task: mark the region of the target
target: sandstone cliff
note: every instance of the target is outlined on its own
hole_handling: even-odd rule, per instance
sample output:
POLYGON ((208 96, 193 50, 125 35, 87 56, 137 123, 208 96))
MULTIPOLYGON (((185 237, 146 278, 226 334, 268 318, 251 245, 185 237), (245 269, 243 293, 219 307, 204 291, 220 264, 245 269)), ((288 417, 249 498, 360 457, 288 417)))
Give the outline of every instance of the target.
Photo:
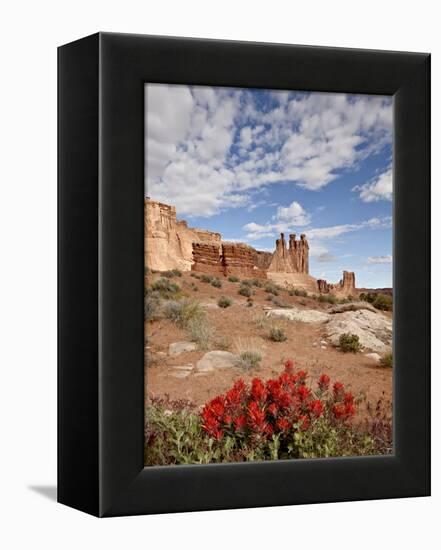
POLYGON ((145 265, 151 269, 161 271, 177 268, 185 271, 190 270, 193 262, 193 243, 205 243, 220 246, 221 234, 194 228, 189 228, 185 221, 178 221, 176 215, 176 208, 146 198, 144 205, 145 241, 145 265))

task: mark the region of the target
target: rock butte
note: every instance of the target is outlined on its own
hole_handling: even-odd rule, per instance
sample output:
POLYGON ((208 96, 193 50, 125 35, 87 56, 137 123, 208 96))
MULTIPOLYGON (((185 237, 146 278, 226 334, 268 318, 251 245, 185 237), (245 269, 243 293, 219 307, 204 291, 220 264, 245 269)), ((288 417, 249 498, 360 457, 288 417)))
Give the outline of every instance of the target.
POLYGON ((223 241, 220 233, 189 227, 186 221, 177 219, 175 207, 146 198, 144 206, 145 240, 145 265, 151 270, 162 271, 174 269, 203 272, 219 275, 268 279, 282 286, 302 289, 315 293, 331 294, 339 296, 358 295, 355 285, 355 274, 344 270, 342 279, 337 284, 332 284, 322 279, 316 279, 309 274, 309 245, 305 234, 301 234, 298 241, 295 234, 289 234, 288 247, 283 232, 276 242, 275 252, 271 253, 257 250, 247 244, 223 241))

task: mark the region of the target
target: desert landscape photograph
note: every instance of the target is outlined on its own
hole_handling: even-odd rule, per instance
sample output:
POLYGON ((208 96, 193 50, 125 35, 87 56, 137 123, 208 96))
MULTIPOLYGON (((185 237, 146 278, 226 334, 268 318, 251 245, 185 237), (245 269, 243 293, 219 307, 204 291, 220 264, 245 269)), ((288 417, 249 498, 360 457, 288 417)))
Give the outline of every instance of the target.
POLYGON ((393 105, 391 97, 161 84, 145 84, 145 187, 144 210, 145 235, 144 346, 145 386, 145 466, 155 466, 382 455, 393 453, 393 175, 393 105))

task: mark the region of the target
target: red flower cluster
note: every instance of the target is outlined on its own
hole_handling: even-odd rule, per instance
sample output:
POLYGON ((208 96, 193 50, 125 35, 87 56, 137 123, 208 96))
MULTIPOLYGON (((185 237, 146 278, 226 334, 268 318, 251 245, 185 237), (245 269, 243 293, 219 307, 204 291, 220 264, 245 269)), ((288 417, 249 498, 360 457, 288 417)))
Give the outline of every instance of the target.
POLYGON ((220 440, 225 434, 235 437, 270 438, 274 434, 283 434, 293 429, 307 430, 316 419, 327 413, 336 421, 345 421, 355 414, 353 394, 345 393, 343 384, 336 382, 333 386, 332 395, 328 396, 330 377, 323 373, 318 382, 318 390, 316 394, 306 386, 307 373, 303 371, 294 372, 294 362, 288 359, 285 364, 284 372, 277 378, 264 381, 258 378, 253 379, 250 387, 240 378, 226 394, 218 396, 204 405, 201 415, 203 428, 210 437, 220 440))

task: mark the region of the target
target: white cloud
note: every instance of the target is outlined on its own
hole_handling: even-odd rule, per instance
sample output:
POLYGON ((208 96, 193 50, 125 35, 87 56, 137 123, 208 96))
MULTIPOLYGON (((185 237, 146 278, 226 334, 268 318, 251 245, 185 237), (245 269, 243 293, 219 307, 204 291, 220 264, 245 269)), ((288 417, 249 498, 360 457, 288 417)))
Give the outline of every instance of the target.
POLYGON ((363 202, 375 202, 381 200, 385 200, 392 201, 393 183, 392 168, 390 167, 387 171, 381 174, 372 181, 360 186, 356 186, 351 190, 360 192, 359 195, 363 202))
POLYGON ((383 256, 378 256, 368 257, 367 259, 367 263, 370 264, 388 264, 392 263, 392 256, 390 255, 387 255, 383 256))
MULTIPOLYGON (((212 216, 223 209, 251 204, 250 194, 280 181, 312 190, 319 190, 337 178, 342 170, 355 169, 359 160, 391 143, 392 127, 392 107, 390 98, 331 94, 292 94, 284 92, 271 93, 277 105, 272 109, 264 111, 255 101, 255 96, 248 90, 148 84, 146 88, 146 192, 153 198, 175 204, 180 215, 212 216)), ((369 189, 359 189, 363 200, 374 200, 388 189, 386 181, 369 182, 369 189)), ((308 220, 299 218, 299 225, 304 225, 308 220)))
POLYGON ((288 222, 294 226, 302 226, 310 224, 310 216, 298 202, 294 201, 287 207, 278 207, 275 217, 276 220, 284 222, 288 222))

